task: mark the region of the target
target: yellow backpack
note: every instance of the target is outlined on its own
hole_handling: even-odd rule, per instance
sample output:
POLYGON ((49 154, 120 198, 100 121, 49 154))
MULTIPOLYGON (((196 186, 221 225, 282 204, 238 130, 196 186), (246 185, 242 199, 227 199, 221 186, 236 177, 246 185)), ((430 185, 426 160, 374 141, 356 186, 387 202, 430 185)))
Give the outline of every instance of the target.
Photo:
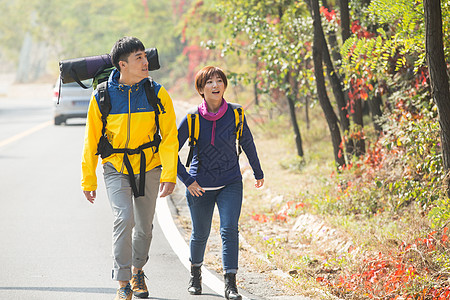
MULTIPOLYGON (((187 114, 188 132, 189 142, 188 144, 190 148, 188 156, 186 163, 186 167, 189 167, 193 157, 193 151, 197 144, 200 130, 200 125, 198 108, 196 107, 189 110, 187 114)), ((242 135, 244 122, 244 111, 241 105, 233 103, 228 103, 233 110, 235 115, 236 133, 236 139, 238 140, 237 147, 237 151, 239 156, 242 150, 240 143, 240 139, 242 135)))

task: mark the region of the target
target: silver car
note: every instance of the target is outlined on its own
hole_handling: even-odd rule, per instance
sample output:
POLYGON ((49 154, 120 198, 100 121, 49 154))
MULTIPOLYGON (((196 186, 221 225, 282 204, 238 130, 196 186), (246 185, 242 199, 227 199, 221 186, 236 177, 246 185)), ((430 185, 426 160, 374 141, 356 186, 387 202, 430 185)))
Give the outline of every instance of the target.
POLYGON ((76 82, 61 84, 59 77, 54 88, 53 96, 54 106, 54 125, 60 125, 65 122, 70 118, 86 118, 90 99, 93 91, 92 84, 92 80, 86 80, 81 83, 91 88, 85 89, 83 88, 76 82), (59 99, 59 105, 58 102, 58 97, 59 99))

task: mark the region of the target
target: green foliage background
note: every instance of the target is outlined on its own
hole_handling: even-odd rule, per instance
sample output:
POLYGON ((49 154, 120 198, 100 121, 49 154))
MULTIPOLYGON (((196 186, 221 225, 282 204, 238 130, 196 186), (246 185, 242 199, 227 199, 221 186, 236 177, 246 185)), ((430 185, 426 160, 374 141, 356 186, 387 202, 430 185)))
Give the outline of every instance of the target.
POLYGON ((45 42, 48 48, 49 60, 48 64, 50 72, 57 74, 58 60, 108 53, 116 40, 125 35, 135 36, 142 40, 146 48, 154 47, 158 49, 163 70, 167 71, 169 65, 174 62, 182 50, 179 34, 175 29, 180 16, 173 11, 172 6, 163 1, 151 0, 146 1, 136 0, 125 1, 115 0, 101 0, 97 1, 79 0, 0 0, 0 58, 14 68, 20 59, 20 52, 26 32, 31 34, 34 42, 45 42))

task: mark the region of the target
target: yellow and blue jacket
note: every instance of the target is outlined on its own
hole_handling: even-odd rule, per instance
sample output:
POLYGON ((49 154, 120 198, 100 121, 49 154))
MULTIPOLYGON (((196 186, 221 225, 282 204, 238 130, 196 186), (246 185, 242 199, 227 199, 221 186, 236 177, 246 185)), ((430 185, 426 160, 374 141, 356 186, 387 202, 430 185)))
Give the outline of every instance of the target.
MULTIPOLYGON (((111 110, 107 118, 106 133, 108 140, 114 148, 124 148, 135 149, 145 143, 152 141, 156 130, 154 109, 148 102, 144 88, 144 82, 150 79, 146 78, 140 82, 131 86, 118 83, 120 73, 114 69, 108 80, 108 91, 111 102, 111 110)), ((178 140, 175 114, 172 101, 168 93, 162 85, 153 82, 156 94, 164 107, 165 113, 159 115, 160 132, 162 140, 159 146, 159 151, 154 154, 155 148, 148 148, 144 150, 146 159, 146 171, 162 165, 162 170, 160 182, 176 182, 178 153, 178 140)), ((97 146, 102 133, 102 124, 98 93, 94 90, 89 106, 86 125, 84 145, 82 155, 82 191, 93 191, 97 189, 97 183, 96 168, 98 163, 97 146)), ((101 160, 103 164, 110 161, 118 172, 128 174, 123 161, 124 153, 115 153, 101 160)), ((130 161, 134 174, 139 174, 140 160, 140 155, 130 155, 130 161)))

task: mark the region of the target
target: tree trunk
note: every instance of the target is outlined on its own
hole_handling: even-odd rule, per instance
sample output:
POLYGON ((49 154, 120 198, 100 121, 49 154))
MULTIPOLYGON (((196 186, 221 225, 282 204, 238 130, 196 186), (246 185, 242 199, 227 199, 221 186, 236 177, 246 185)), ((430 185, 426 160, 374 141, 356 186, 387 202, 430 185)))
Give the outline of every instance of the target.
MULTIPOLYGON (((335 70, 333 62, 331 58, 330 54, 325 37, 322 26, 320 26, 320 30, 319 35, 322 40, 323 48, 323 62, 325 63, 328 77, 331 84, 332 89, 336 102, 338 106, 339 118, 342 131, 344 135, 350 131, 350 127, 349 114, 347 108, 347 102, 343 88, 342 82, 335 70)), ((345 151, 346 153, 349 162, 354 151, 354 144, 353 139, 347 138, 345 142, 345 151)), ((333 31, 329 36, 330 41, 336 38, 333 31)), ((336 55, 338 56, 336 61, 340 61, 341 57, 339 53, 336 55)), ((327 6, 326 0, 323 5, 327 6)))
POLYGON ((286 83, 292 87, 292 95, 288 95, 287 97, 292 125, 294 130, 294 134, 297 150, 298 156, 303 157, 304 155, 301 136, 296 115, 295 102, 297 102, 298 88, 299 84, 296 79, 297 77, 291 75, 291 71, 288 71, 286 78, 286 83))
POLYGON ((295 107, 295 103, 291 96, 288 96, 287 98, 289 106, 291 121, 294 130, 294 134, 297 150, 297 152, 298 156, 302 157, 304 156, 304 152, 303 152, 301 135, 296 116, 295 107))
MULTIPOLYGON (((300 131, 297 120, 295 109, 295 99, 298 93, 298 84, 295 78, 291 78, 291 70, 289 70, 285 79, 286 83, 292 87, 293 95, 288 95, 287 97, 289 108, 292 126, 293 126, 294 134, 298 156, 303 157, 304 155, 302 145, 302 141, 300 131)), ((283 15, 283 2, 278 7, 278 15, 281 21, 283 15)))
POLYGON ((376 95, 372 98, 368 100, 369 107, 373 122, 375 131, 379 134, 380 134, 382 130, 382 126, 379 119, 382 115, 382 109, 381 111, 382 104, 382 100, 381 95, 376 93, 376 95))
MULTIPOLYGON (((310 95, 309 93, 305 95, 305 115, 306 127, 308 131, 310 128, 310 115, 309 111, 310 105, 310 95)), ((306 68, 310 68, 310 59, 309 57, 306 61, 305 59, 305 66, 306 68)), ((309 81, 307 79, 304 84, 306 85, 306 89, 309 91, 311 90, 310 87, 309 81)))
MULTIPOLYGON (((426 58, 429 70, 431 86, 431 92, 434 100, 438 108, 440 128, 441 142, 444 168, 448 175, 450 168, 450 96, 449 79, 447 74, 443 44, 442 21, 441 4, 441 0, 424 0, 424 5, 426 33, 426 58)), ((450 196, 450 185, 448 180, 446 186, 447 196, 450 196)))
POLYGON ((254 97, 255 105, 258 106, 259 106, 259 102, 258 85, 258 80, 257 76, 258 72, 258 59, 256 59, 255 62, 255 73, 253 89, 254 89, 254 97))
POLYGON ((323 31, 321 23, 318 0, 311 0, 311 4, 313 20, 314 34, 313 51, 314 71, 316 79, 317 91, 320 104, 324 112, 329 128, 331 135, 334 152, 335 161, 338 166, 342 166, 345 165, 345 160, 340 147, 342 140, 339 128, 337 116, 336 115, 331 104, 326 91, 325 80, 323 74, 322 56, 324 51, 323 35, 323 31))
POLYGON ((307 95, 305 98, 305 117, 306 127, 308 131, 310 129, 310 125, 309 110, 309 98, 307 95))
POLYGON ((341 0, 339 1, 341 16, 341 33, 343 42, 344 42, 351 36, 350 29, 350 18, 349 13, 348 0, 341 0))
MULTIPOLYGON (((344 43, 351 35, 350 28, 350 16, 349 11, 348 0, 339 0, 340 9, 341 13, 341 29, 342 39, 344 43)), ((360 99, 359 99, 349 106, 353 106, 352 118, 357 128, 362 131, 364 127, 363 121, 362 110, 362 104, 360 99)), ((365 152, 365 141, 362 139, 355 139, 354 152, 355 156, 362 156, 365 152)), ((348 101, 348 97, 346 97, 347 103, 348 101)))
POLYGON ((370 5, 371 1, 372 0, 362 0, 361 3, 366 7, 368 7, 370 5))
MULTIPOLYGON (((334 62, 338 62, 341 61, 340 49, 339 48, 337 39, 336 35, 336 31, 332 30, 328 33, 328 41, 330 46, 331 52, 333 59, 334 62)), ((327 2, 327 0, 322 0, 322 5, 330 11, 332 10, 332 9, 327 2)))
POLYGON ((363 132, 363 117, 362 100, 357 98, 354 102, 353 107, 354 112, 352 115, 354 124, 356 125, 354 129, 357 129, 355 140, 355 154, 357 157, 361 156, 365 154, 365 141, 362 134, 363 132))
MULTIPOLYGON (((323 60, 326 66, 327 73, 338 108, 339 112, 340 123, 343 133, 347 132, 348 133, 350 129, 350 123, 348 115, 347 104, 341 80, 335 70, 326 42, 325 36, 321 27, 321 32, 319 33, 321 37, 323 46, 323 60)), ((354 150, 354 144, 352 139, 347 139, 345 143, 345 148, 348 155, 352 154, 354 150)))
POLYGON ((255 79, 253 88, 254 92, 254 97, 255 105, 258 106, 259 106, 259 98, 257 85, 258 85, 256 78, 255 79))

